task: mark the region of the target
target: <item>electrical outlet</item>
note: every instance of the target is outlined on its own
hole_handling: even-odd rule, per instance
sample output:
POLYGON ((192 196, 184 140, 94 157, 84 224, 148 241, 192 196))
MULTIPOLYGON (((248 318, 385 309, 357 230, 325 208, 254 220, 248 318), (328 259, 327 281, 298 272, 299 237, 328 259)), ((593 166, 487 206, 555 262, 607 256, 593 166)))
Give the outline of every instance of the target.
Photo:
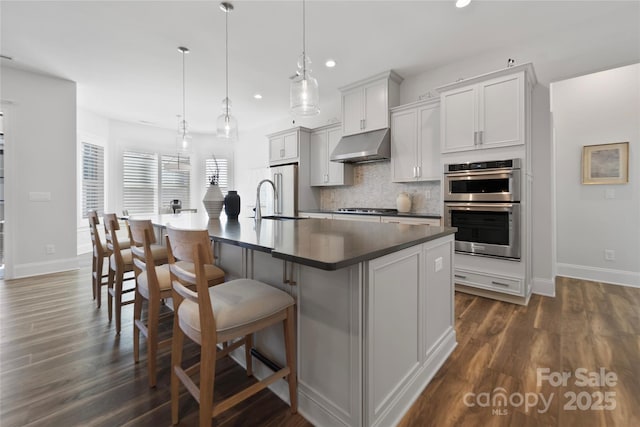
POLYGON ((608 261, 614 261, 615 259, 615 251, 611 249, 605 249, 604 252, 604 259, 608 261))
POLYGON ((441 257, 439 257, 435 259, 435 272, 441 271, 443 267, 443 258, 441 257))
POLYGON ((55 245, 53 244, 47 244, 45 247, 46 254, 54 254, 55 252, 55 245))

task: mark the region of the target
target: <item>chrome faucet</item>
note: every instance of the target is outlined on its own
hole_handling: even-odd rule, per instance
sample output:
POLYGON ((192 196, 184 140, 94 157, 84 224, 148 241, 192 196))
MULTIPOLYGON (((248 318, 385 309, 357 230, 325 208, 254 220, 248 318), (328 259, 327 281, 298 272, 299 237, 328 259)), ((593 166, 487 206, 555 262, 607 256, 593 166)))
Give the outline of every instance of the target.
POLYGON ((260 181, 257 187, 256 194, 256 198, 255 217, 256 221, 260 221, 262 218, 260 200, 260 189, 262 185, 267 182, 270 183, 273 188, 274 198, 273 196, 273 201, 274 211, 277 203, 277 194, 276 187, 273 181, 269 179, 265 179, 260 181))

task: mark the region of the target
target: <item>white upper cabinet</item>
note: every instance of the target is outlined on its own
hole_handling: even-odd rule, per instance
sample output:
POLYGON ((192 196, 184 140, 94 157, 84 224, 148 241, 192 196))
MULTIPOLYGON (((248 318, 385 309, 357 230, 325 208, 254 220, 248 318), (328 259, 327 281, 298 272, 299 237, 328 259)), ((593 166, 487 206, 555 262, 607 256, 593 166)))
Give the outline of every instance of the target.
POLYGON ((331 153, 338 143, 342 135, 340 124, 335 124, 313 130, 310 137, 310 160, 309 164, 310 186, 326 186, 349 185, 353 184, 353 172, 352 165, 338 162, 331 162, 329 159, 331 153))
POLYGON ((399 85, 403 79, 396 72, 389 71, 341 88, 342 98, 342 134, 346 136, 389 127, 389 108, 399 104, 399 85))
POLYGON ((440 124, 439 109, 439 99, 417 102, 392 109, 391 116, 391 173, 393 182, 405 182, 439 180, 441 173, 439 165, 440 155, 440 149, 439 128, 440 124))
POLYGON ((525 144, 527 139, 527 118, 530 113, 529 108, 531 88, 535 83, 535 75, 531 64, 524 64, 438 88, 441 100, 441 152, 445 153, 525 144))
POLYGON ((304 133, 309 131, 308 129, 299 127, 276 133, 267 136, 269 140, 269 164, 272 166, 281 164, 294 163, 299 162, 301 132, 304 133))

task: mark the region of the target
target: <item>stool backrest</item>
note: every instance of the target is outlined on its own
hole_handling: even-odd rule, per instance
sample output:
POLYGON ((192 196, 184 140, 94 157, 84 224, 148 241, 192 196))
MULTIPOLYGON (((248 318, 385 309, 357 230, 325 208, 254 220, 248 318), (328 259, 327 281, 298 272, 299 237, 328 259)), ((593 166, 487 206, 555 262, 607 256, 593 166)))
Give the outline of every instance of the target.
POLYGON ((184 261, 195 263, 194 246, 199 243, 204 247, 203 264, 214 264, 213 251, 210 238, 207 230, 183 230, 174 228, 167 226, 167 249, 169 262, 184 261))
POLYGON ((90 228, 90 234, 94 255, 97 257, 104 257, 104 248, 102 245, 98 229, 99 221, 98 213, 94 210, 89 210, 88 213, 88 217, 90 228))
POLYGON ((131 240, 131 246, 143 246, 145 241, 145 231, 149 231, 149 244, 155 244, 156 242, 154 227, 151 221, 152 220, 130 219, 128 221, 131 240))
POLYGON ((107 246, 107 248, 113 251, 117 259, 119 258, 121 261, 120 247, 116 231, 120 229, 118 219, 115 213, 105 213, 103 218, 105 229, 105 235, 107 246))

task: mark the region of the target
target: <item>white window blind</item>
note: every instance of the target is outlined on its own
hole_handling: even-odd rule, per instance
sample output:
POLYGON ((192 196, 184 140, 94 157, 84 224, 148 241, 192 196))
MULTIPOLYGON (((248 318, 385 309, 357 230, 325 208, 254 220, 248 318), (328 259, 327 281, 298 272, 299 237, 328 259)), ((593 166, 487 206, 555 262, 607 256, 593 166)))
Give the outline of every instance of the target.
POLYGON ((96 210, 99 215, 103 215, 104 211, 104 148, 98 145, 82 142, 82 218, 88 218, 88 210, 96 210))
POLYGON ((191 208, 190 201, 190 182, 189 159, 181 156, 162 155, 161 190, 161 209, 169 208, 172 200, 177 199, 181 201, 183 208, 191 208), (179 162, 181 169, 176 168, 179 162))
POLYGON ((126 151, 123 155, 123 209, 127 210, 129 214, 153 214, 158 213, 158 159, 157 154, 132 152, 126 151))
POLYGON ((207 158, 205 163, 206 177, 206 186, 210 185, 210 181, 216 170, 216 162, 217 162, 219 173, 218 185, 222 191, 223 195, 226 195, 229 189, 229 163, 228 159, 224 158, 216 157, 215 162, 213 158, 207 158))

